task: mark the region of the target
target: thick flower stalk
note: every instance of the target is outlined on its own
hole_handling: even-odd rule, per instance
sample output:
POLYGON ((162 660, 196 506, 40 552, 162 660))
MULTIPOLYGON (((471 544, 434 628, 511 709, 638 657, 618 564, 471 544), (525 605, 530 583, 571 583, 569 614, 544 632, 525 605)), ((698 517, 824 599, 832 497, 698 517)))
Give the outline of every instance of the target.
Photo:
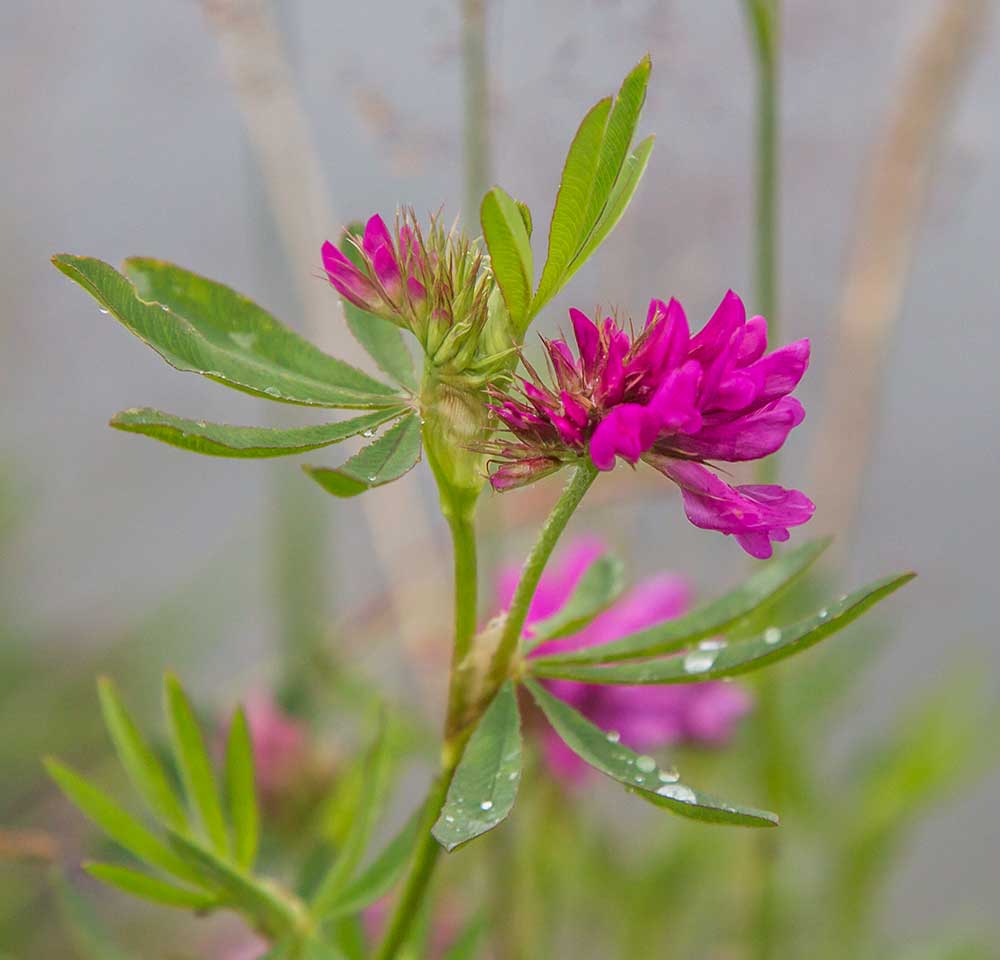
MULTIPOLYGON (((604 730, 615 731, 625 745, 643 751, 684 743, 718 746, 727 742, 753 703, 745 688, 717 681, 675 686, 595 685, 558 679, 544 682, 550 692, 572 706, 604 730)), ((643 579, 623 597, 577 633, 540 644, 529 653, 529 658, 585 649, 673 619, 685 613, 691 605, 691 587, 685 579, 669 572, 643 579)), ((531 625, 552 616, 565 606, 582 577, 607 550, 601 541, 588 539, 573 543, 560 561, 548 569, 538 585, 525 622, 524 636, 532 637, 531 625)), ((579 782, 590 768, 555 732, 548 728, 542 740, 545 757, 552 772, 569 783, 579 782)), ((509 605, 521 574, 517 568, 502 572, 498 590, 501 606, 509 605)))
POLYGON ((732 535, 755 558, 769 558, 773 541, 788 540, 788 528, 808 522, 815 507, 803 493, 773 485, 730 485, 709 468, 708 461, 740 462, 759 459, 775 452, 804 417, 802 405, 791 395, 808 366, 809 341, 801 340, 767 354, 767 323, 760 315, 747 320, 743 302, 730 290, 702 331, 692 336, 680 302, 651 301, 644 329, 631 336, 610 316, 598 325, 577 309, 570 312, 578 355, 562 339, 544 341, 553 383, 549 385, 530 366, 517 396, 494 388, 491 408, 513 437, 491 442, 493 488, 500 491, 526 484, 587 455, 599 470, 611 470, 619 457, 632 465, 642 459, 680 486, 688 519, 696 526, 732 535))

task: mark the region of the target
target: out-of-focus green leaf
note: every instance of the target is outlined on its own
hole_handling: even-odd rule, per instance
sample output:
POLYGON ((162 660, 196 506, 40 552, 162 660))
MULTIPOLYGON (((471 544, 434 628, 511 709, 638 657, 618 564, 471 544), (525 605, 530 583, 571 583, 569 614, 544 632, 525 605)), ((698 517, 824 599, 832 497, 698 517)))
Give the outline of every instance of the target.
POLYGON ((402 877, 419 835, 423 814, 422 808, 414 814, 401 831, 365 869, 339 892, 335 902, 325 913, 322 919, 331 920, 343 916, 357 914, 388 893, 402 877))
POLYGON ((566 271, 586 239, 589 231, 586 220, 601 154, 601 149, 612 105, 612 97, 607 97, 595 104, 583 119, 570 147, 564 167, 550 226, 547 257, 540 281, 532 302, 531 311, 534 316, 555 294, 564 282, 566 271))
POLYGON ((259 836, 259 817, 256 792, 253 750, 251 737, 244 709, 240 706, 234 713, 230 727, 226 751, 226 792, 233 835, 233 851, 237 864, 247 870, 251 869, 255 861, 259 836))
POLYGON ((81 960, 131 960, 114 942, 111 934, 100 921, 91 907, 60 872, 56 871, 53 875, 53 885, 56 891, 59 910, 63 923, 81 960))
POLYGON ((100 700, 105 723, 119 758, 133 785, 153 814, 165 824, 180 831, 186 830, 187 821, 183 807, 157 756, 144 740, 124 705, 112 681, 106 677, 100 679, 98 685, 100 700))
POLYGON ((420 421, 416 415, 410 415, 403 418, 384 434, 372 443, 364 448, 338 468, 319 467, 306 465, 304 471, 331 494, 343 498, 356 496, 372 488, 386 484, 400 478, 420 461, 421 444, 420 421))
POLYGON ((619 742, 617 733, 602 731, 566 703, 549 693, 539 683, 529 680, 526 685, 555 731, 572 751, 589 764, 649 802, 691 819, 722 824, 757 827, 777 826, 778 817, 771 812, 729 804, 682 783, 676 771, 661 768, 652 757, 639 755, 619 742))
MULTIPOLYGON (((342 298, 342 303, 348 326, 354 336, 383 372, 409 390, 415 392, 418 386, 412 358, 399 328, 389 321, 365 311, 342 298)), ((361 259, 358 250, 348 238, 349 234, 360 239, 364 230, 363 224, 356 223, 349 226, 340 244, 341 251, 358 266, 361 259)))
POLYGON ((293 937, 278 944, 260 959, 263 960, 345 960, 344 954, 333 945, 322 942, 315 938, 310 939, 306 942, 302 942, 301 938, 293 937))
POLYGON ((230 848, 229 838, 215 776, 195 714, 177 678, 169 673, 164 681, 164 702, 176 761, 189 803, 197 813, 213 849, 222 856, 228 855, 230 848))
POLYGON ((521 773, 521 743, 520 720, 516 697, 512 682, 503 685, 472 734, 456 772, 439 818, 432 830, 435 839, 449 852, 498 826, 509 814, 514 804, 521 773))
POLYGON ((52 258, 56 267, 90 293, 98 303, 178 370, 195 372, 254 395, 296 404, 346 408, 377 408, 398 406, 402 398, 392 389, 342 361, 329 356, 281 324, 258 305, 228 288, 165 262, 145 259, 126 260, 127 278, 100 260, 63 254, 52 258))
POLYGON ((276 886, 248 875, 197 842, 171 831, 168 840, 179 855, 198 869, 205 881, 218 891, 225 904, 245 914, 271 936, 280 936, 301 927, 303 919, 300 905, 279 893, 276 886))
POLYGON ((477 956, 487 930, 487 924, 485 918, 481 915, 477 915, 467 922, 453 943, 442 956, 442 960, 472 960, 477 956))
POLYGON ((400 407, 367 414, 338 423, 292 428, 275 428, 219 424, 182 418, 148 408, 126 410, 114 415, 109 426, 122 431, 145 435, 177 447, 201 454, 237 458, 267 458, 300 454, 336 443, 360 434, 372 435, 378 426, 401 415, 407 408, 400 407))
POLYGON ((555 614, 531 626, 532 638, 525 646, 529 651, 550 640, 570 635, 580 630, 611 605, 621 594, 624 587, 624 566, 619 559, 609 555, 603 555, 594 561, 583 574, 567 601, 555 614))
POLYGON ((338 855, 317 889, 311 904, 311 912, 317 918, 324 918, 337 902, 363 855, 376 821, 379 807, 378 800, 387 771, 390 758, 384 716, 380 714, 374 739, 366 758, 366 762, 352 826, 338 855))
POLYGON ((648 164, 655 142, 655 136, 651 135, 639 143, 635 150, 626 160, 621 173, 602 213, 588 239, 574 260, 573 269, 585 262, 604 241, 621 219, 631 202, 648 164))
POLYGON ((665 659, 607 665, 567 664, 544 664, 540 661, 529 661, 529 668, 539 676, 602 684, 655 684, 690 683, 736 675, 756 670, 805 650, 848 625, 877 603, 914 578, 915 574, 908 573, 881 579, 842 598, 811 617, 785 628, 771 627, 755 639, 726 645, 721 641, 706 642, 683 655, 665 659))
POLYGON ((86 864, 84 868, 90 875, 103 882, 135 897, 162 905, 198 911, 212 910, 217 904, 216 898, 212 895, 173 884, 133 869, 113 864, 96 862, 86 864))
POLYGON ((804 573, 829 544, 830 540, 826 538, 807 543, 782 555, 759 570, 736 589, 680 618, 668 621, 608 643, 579 650, 539 657, 533 664, 539 665, 581 663, 597 664, 652 656, 678 649, 727 630, 772 600, 804 573))
POLYGON ((500 288, 516 329, 523 330, 527 323, 529 306, 532 298, 533 262, 529 233, 519 205, 512 197, 499 187, 495 187, 484 196, 480 212, 483 235, 489 251, 491 268, 500 288))
POLYGON ((44 763, 50 775, 67 797, 113 841, 142 861, 188 881, 198 883, 200 879, 199 874, 171 849, 137 820, 122 809, 106 794, 54 758, 47 758, 44 763))

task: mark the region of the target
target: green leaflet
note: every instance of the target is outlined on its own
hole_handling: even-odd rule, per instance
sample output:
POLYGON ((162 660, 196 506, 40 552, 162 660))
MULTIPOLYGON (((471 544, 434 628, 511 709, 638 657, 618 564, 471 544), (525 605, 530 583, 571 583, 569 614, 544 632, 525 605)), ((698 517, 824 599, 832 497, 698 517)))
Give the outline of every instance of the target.
POLYGON ((187 820, 183 806, 168 778, 159 759, 143 738, 123 703, 113 682, 106 676, 98 681, 99 696, 105 724, 113 742, 116 752, 134 787, 151 811, 162 823, 179 830, 186 830, 187 820))
POLYGON ((519 713, 513 684, 509 681, 503 685, 474 731, 455 774, 439 818, 432 830, 434 837, 449 852, 496 827, 507 817, 514 805, 521 773, 521 738, 519 713))
POLYGON ((137 820, 120 808, 113 799, 72 770, 53 758, 46 758, 45 763, 47 771, 62 791, 78 808, 116 843, 142 861, 187 881, 198 884, 202 880, 198 872, 137 820))
POLYGON ((205 455, 240 458, 266 458, 299 454, 340 442, 345 439, 374 430, 380 425, 401 415, 407 409, 401 406, 370 413, 338 423, 292 428, 275 428, 228 425, 189 420, 148 408, 125 410, 114 416, 109 425, 123 431, 145 435, 177 447, 205 455))
POLYGON ((693 648, 684 655, 635 663, 623 663, 606 666, 585 664, 544 664, 529 660, 529 667, 539 676, 602 684, 655 684, 690 683, 736 675, 756 670, 805 650, 848 625, 877 603, 914 578, 915 574, 908 573, 881 579, 842 598, 811 617, 785 628, 770 627, 756 638, 725 645, 720 641, 693 648))
POLYGON ((483 235, 489 251, 491 268, 500 288, 515 328, 521 331, 526 327, 532 295, 533 273, 533 262, 529 231, 530 217, 526 220, 524 216, 525 207, 499 187, 495 187, 483 197, 480 213, 483 235))
POLYGON ((340 497, 353 497, 373 488, 394 481, 410 470, 420 460, 421 442, 420 419, 412 413, 398 421, 393 427, 338 468, 319 467, 307 465, 303 466, 304 471, 331 494, 340 497))
POLYGON ((249 870, 253 868, 259 840, 259 815, 255 785, 255 771, 251 736, 244 709, 240 706, 235 712, 231 722, 225 757, 225 774, 226 796, 233 833, 233 849, 235 860, 240 867, 249 870))
POLYGON ((531 662, 538 667, 559 664, 582 663, 597 664, 651 656, 675 650, 728 629, 774 599, 804 573, 831 542, 826 538, 804 544, 768 563, 736 589, 685 616, 660 624, 608 643, 574 651, 541 657, 531 662))
POLYGON ((618 742, 615 733, 601 730, 563 701, 550 694, 537 682, 528 679, 526 685, 556 732, 569 748, 589 764, 649 802, 691 819, 722 824, 757 827, 777 826, 777 816, 766 811, 729 804, 682 783, 675 771, 660 768, 651 757, 641 756, 618 742))
POLYGON ((196 717, 190 703, 177 678, 167 673, 164 683, 164 705, 169 724, 172 746, 189 804, 197 813, 213 849, 222 856, 229 855, 230 843, 215 776, 196 717))
POLYGON ((572 634, 580 630, 611 605, 621 594, 624 587, 624 566, 620 560, 609 555, 603 555, 594 561, 583 574, 567 601, 556 613, 544 620, 532 625, 532 639, 525 646, 528 651, 547 641, 572 634))
POLYGON ((403 399, 392 389, 340 360, 329 356, 281 324, 265 310, 229 288, 163 261, 132 259, 125 262, 128 278, 97 259, 61 254, 52 259, 56 267, 90 293, 103 307, 178 370, 195 372, 254 395, 297 404, 347 408, 374 408, 398 406, 403 399))
POLYGON ((211 910, 219 904, 217 898, 210 894, 177 885, 129 868, 107 863, 87 863, 84 868, 90 875, 103 882, 133 896, 158 904, 183 909, 202 911, 211 910))

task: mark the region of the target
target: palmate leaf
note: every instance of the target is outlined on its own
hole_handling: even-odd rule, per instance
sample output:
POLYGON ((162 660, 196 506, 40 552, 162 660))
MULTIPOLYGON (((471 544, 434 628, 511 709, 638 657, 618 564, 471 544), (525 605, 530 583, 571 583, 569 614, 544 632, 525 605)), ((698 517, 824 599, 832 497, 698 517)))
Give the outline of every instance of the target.
POLYGON ((368 409, 394 407, 405 401, 393 388, 326 354, 284 326, 258 305, 223 285, 161 261, 134 258, 125 262, 127 278, 102 261, 59 253, 52 259, 56 267, 90 293, 100 305, 177 369, 198 373, 251 394, 284 402, 325 407, 368 409))
POLYGON ((218 424, 182 418, 148 408, 126 410, 115 415, 109 423, 113 428, 150 437, 179 448, 206 455, 239 458, 267 458, 299 454, 337 443, 354 436, 372 432, 383 423, 399 417, 407 409, 401 406, 366 414, 338 423, 292 428, 274 428, 218 424))
POLYGON ((532 638, 525 646, 526 650, 531 650, 548 641, 573 634, 584 627, 605 610, 620 596, 624 587, 624 566, 619 559, 608 555, 603 555, 593 562, 584 573, 564 605, 553 615, 532 625, 532 638))
MULTIPOLYGON (((341 300, 348 326, 354 336, 382 371, 409 391, 416 392, 418 385, 412 357, 407 347, 400 329, 389 321, 365 311, 343 298, 341 300)), ((347 228, 339 246, 342 252, 358 266, 362 258, 357 249, 348 238, 349 234, 360 240, 364 230, 364 224, 354 223, 347 228)))
POLYGON ((489 252, 491 269, 500 288, 515 328, 521 332, 526 327, 532 295, 533 277, 533 262, 529 231, 530 211, 526 220, 524 214, 527 208, 516 201, 500 187, 494 187, 485 196, 481 205, 480 216, 483 233, 489 252))
POLYGON ((472 735, 457 769, 439 818, 432 830, 434 837, 449 852, 496 827, 507 817, 514 805, 521 773, 521 742, 520 721, 516 697, 512 683, 508 681, 499 691, 472 735))
POLYGON ((879 580, 844 597, 808 618, 785 628, 770 627, 756 638, 725 645, 720 641, 690 650, 685 655, 641 662, 604 665, 529 662, 529 669, 538 676, 574 680, 587 683, 628 685, 690 683, 733 676, 759 669, 807 649, 850 624, 874 605, 914 578, 915 574, 907 573, 879 580))
POLYGON ((420 419, 412 414, 403 418, 384 434, 338 468, 331 468, 306 465, 302 469, 326 490, 335 496, 344 498, 356 496, 372 488, 386 484, 400 478, 419 462, 421 449, 420 419))
POLYGON ((550 226, 548 254, 541 278, 530 307, 530 315, 534 316, 558 291, 611 231, 623 214, 645 169, 653 143, 651 138, 645 141, 631 158, 628 152, 645 98, 651 66, 648 55, 626 77, 616 97, 599 101, 584 118, 571 145, 564 167, 550 226))
POLYGON ((227 856, 231 847, 215 776, 199 725, 190 703, 177 678, 169 673, 164 681, 164 702, 175 758, 190 806, 196 811, 212 848, 222 856, 227 856))
POLYGON ((725 631, 774 600, 806 571, 830 543, 829 537, 804 544, 782 555, 760 569, 739 587, 689 614, 654 626, 611 642, 578 650, 543 656, 532 661, 533 667, 548 669, 549 665, 579 663, 598 664, 652 656, 689 646, 702 639, 725 631))
POLYGON ((756 827, 777 826, 778 816, 767 811, 730 804, 695 789, 681 782, 675 771, 660 768, 651 757, 640 755, 619 743, 615 733, 602 731, 565 702, 552 695, 535 681, 527 680, 526 685, 555 731, 571 750, 589 764, 608 776, 618 781, 645 800, 688 818, 712 823, 756 827))

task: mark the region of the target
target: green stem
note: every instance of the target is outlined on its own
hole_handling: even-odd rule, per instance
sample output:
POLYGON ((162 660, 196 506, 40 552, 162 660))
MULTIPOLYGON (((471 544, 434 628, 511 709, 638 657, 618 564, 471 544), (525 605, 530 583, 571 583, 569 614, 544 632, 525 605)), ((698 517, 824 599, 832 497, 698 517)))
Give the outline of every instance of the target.
POLYGON ((492 665, 491 679, 498 687, 506 677, 515 654, 534 594, 546 565, 565 527, 598 474, 597 469, 588 458, 580 462, 548 518, 525 563, 507 615, 492 665))

